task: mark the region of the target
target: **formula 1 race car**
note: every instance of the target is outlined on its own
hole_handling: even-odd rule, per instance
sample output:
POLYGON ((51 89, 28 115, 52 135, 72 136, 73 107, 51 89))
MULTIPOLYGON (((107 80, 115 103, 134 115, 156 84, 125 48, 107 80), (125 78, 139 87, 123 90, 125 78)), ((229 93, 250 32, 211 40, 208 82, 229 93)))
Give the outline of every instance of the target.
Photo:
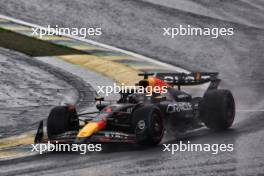
POLYGON ((104 98, 100 97, 95 98, 96 102, 101 102, 95 106, 99 111, 78 114, 74 105, 63 106, 59 106, 52 109, 47 120, 47 138, 43 134, 43 121, 41 121, 35 138, 35 143, 45 142, 78 143, 91 143, 116 142, 135 143, 143 145, 157 145, 162 139, 165 131, 172 126, 176 129, 186 128, 194 123, 200 123, 211 129, 218 130, 223 130, 228 128, 232 125, 235 115, 235 103, 232 93, 228 90, 219 90, 218 86, 221 80, 218 77, 218 73, 200 72, 193 73, 158 73, 155 75, 151 73, 142 73, 138 76, 145 76, 137 85, 145 88, 156 86, 160 87, 167 86, 167 92, 154 93, 150 96, 144 93, 126 92, 121 92, 119 100, 114 103, 104 103, 104 98), (193 97, 189 94, 181 90, 181 86, 193 86, 205 83, 210 83, 202 97, 193 97))

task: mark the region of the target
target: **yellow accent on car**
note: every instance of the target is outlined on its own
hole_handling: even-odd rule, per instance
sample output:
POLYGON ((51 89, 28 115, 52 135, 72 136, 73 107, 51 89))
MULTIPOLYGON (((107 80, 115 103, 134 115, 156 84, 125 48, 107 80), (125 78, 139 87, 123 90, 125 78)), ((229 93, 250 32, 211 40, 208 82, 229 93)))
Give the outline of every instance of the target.
POLYGON ((77 137, 89 137, 93 134, 99 130, 99 125, 95 122, 91 122, 87 124, 86 123, 85 127, 82 128, 78 134, 77 137))

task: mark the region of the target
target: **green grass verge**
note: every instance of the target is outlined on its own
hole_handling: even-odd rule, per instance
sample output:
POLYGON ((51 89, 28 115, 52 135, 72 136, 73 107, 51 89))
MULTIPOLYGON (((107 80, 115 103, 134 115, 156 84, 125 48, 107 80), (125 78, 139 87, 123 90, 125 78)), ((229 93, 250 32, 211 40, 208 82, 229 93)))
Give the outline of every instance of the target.
POLYGON ((77 50, 64 46, 47 42, 48 41, 43 41, 39 39, 27 36, 8 30, 1 28, 0 29, 0 47, 2 47, 18 51, 34 57, 41 56, 54 56, 59 55, 80 54, 89 54, 86 52, 87 53, 77 50))

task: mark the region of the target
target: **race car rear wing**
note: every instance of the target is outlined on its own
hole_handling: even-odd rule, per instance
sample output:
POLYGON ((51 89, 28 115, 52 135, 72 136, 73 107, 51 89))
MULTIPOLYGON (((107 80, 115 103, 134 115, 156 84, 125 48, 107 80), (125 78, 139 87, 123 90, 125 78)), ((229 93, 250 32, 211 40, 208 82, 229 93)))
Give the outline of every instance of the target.
POLYGON ((191 86, 203 84, 208 82, 212 82, 211 83, 208 88, 209 89, 217 89, 218 86, 221 80, 218 77, 219 73, 217 72, 193 72, 189 73, 158 73, 157 72, 156 77, 173 86, 178 86, 179 91, 180 90, 180 86, 191 86))

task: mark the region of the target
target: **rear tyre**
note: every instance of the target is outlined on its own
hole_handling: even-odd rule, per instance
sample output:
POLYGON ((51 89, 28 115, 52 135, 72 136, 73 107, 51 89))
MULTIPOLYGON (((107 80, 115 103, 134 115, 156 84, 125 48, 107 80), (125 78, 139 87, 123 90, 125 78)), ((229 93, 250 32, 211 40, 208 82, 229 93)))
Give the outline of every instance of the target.
POLYGON ((163 137, 164 131, 164 127, 162 115, 160 109, 155 106, 151 105, 147 105, 147 106, 140 107, 134 111, 133 116, 133 125, 136 136, 137 143, 143 145, 155 145, 159 144, 163 137))
POLYGON ((52 109, 48 117, 47 124, 47 133, 49 138, 52 138, 52 136, 56 135, 69 131, 78 131, 79 129, 79 122, 76 110, 74 106, 59 106, 52 109))
POLYGON ((232 93, 228 90, 210 90, 205 93, 202 101, 200 105, 200 117, 201 119, 205 124, 208 128, 218 130, 223 130, 228 128, 232 126, 234 120, 235 114, 235 102, 232 93))

